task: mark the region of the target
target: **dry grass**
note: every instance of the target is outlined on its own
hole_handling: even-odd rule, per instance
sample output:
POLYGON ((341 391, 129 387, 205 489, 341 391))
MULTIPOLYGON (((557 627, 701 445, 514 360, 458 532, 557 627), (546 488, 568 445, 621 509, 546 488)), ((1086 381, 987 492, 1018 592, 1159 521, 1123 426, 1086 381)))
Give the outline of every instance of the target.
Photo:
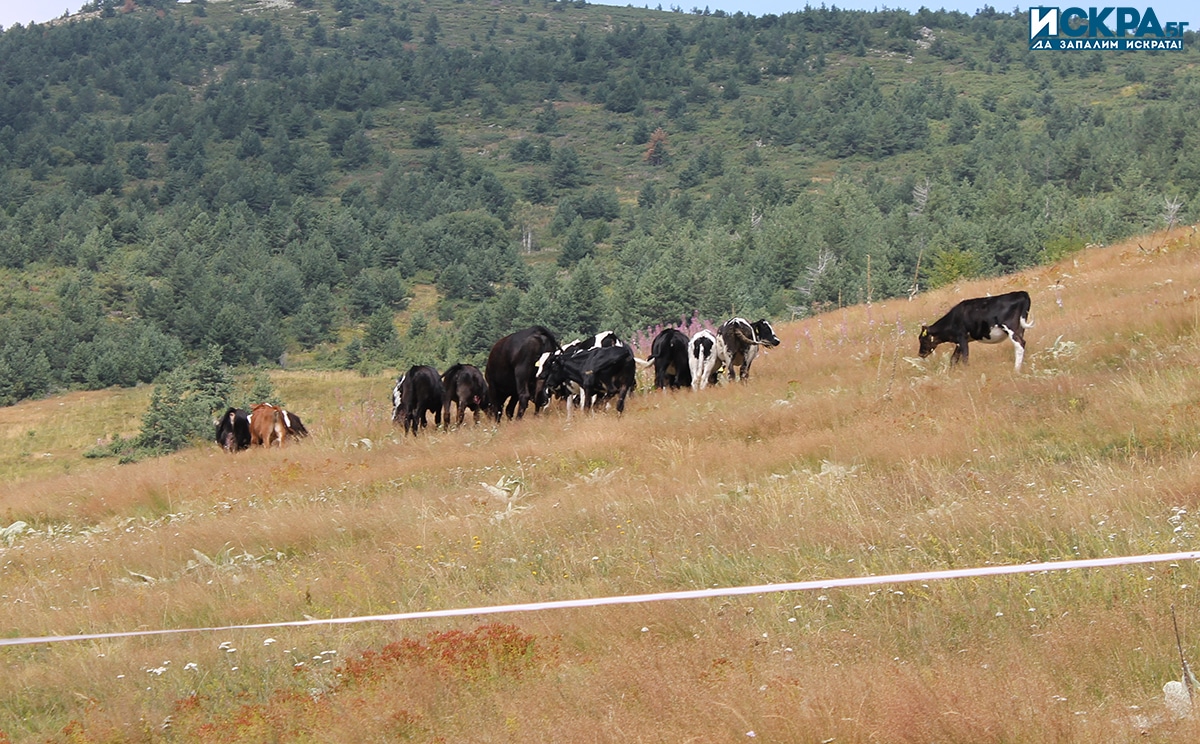
MULTIPOLYGON (((1124 245, 1095 249, 1030 273, 837 312, 776 329, 786 343, 757 360, 751 383, 690 394, 640 394, 623 416, 546 417, 406 439, 387 422, 391 381, 337 373, 278 373, 272 382, 315 434, 299 447, 226 456, 210 446, 123 467, 80 457, 99 437, 128 432, 148 397, 144 390, 80 394, 0 410, 0 518, 32 527, 0 550, 0 632, 10 636, 229 625, 1032 561, 1191 549, 1197 536, 1200 244, 1190 228, 1124 245), (1024 373, 1013 373, 1011 348, 978 346, 968 368, 949 368, 947 352, 916 360, 916 330, 963 297, 1018 288, 1032 293, 1034 322, 1024 373)), ((1174 741, 1200 734, 1196 720, 1174 720, 1162 703, 1161 686, 1179 675, 1170 608, 1176 607, 1188 655, 1200 649, 1196 566, 1158 566, 503 616, 508 626, 482 626, 494 618, 194 634, 6 648, 0 686, 0 728, 12 741, 726 741, 730 740, 959 742, 1174 741)))

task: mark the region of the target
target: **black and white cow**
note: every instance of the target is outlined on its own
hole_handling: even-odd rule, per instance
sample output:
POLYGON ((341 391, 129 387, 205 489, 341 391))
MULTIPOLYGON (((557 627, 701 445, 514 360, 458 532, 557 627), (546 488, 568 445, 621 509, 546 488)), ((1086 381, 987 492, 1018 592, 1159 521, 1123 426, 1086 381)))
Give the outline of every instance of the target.
POLYGON ((979 341, 986 343, 998 343, 1008 339, 1013 343, 1015 350, 1015 370, 1019 372, 1023 362, 1026 344, 1024 330, 1034 326, 1028 320, 1031 304, 1030 295, 1024 291, 1015 291, 997 296, 966 299, 958 303, 944 316, 930 326, 922 326, 919 338, 919 353, 922 358, 927 357, 942 343, 954 343, 956 348, 951 358, 951 364, 961 361, 965 365, 968 361, 968 342, 979 341))
POLYGON ((716 336, 710 330, 704 329, 694 334, 689 341, 688 350, 688 361, 692 380, 691 384, 694 390, 704 389, 708 384, 717 384, 719 377, 720 363, 716 355, 716 336))
MULTIPOLYGON (((544 353, 535 363, 537 380, 536 391, 536 399, 540 407, 548 405, 551 396, 569 400, 569 396, 576 396, 578 405, 582 408, 586 405, 582 398, 582 389, 577 385, 571 384, 561 385, 552 390, 545 384, 548 361, 554 357, 568 358, 583 353, 603 348, 625 347, 626 346, 613 331, 602 331, 590 337, 573 341, 565 345, 560 349, 544 353)), ((588 405, 594 404, 595 400, 585 402, 588 405)))
POLYGON ((442 423, 442 416, 445 393, 441 377, 433 367, 422 365, 413 365, 398 381, 393 391, 393 423, 402 423, 407 434, 410 430, 414 436, 418 435, 418 430, 427 426, 426 413, 433 412, 435 416, 435 426, 440 427, 442 423))
POLYGON ((533 326, 504 337, 495 343, 489 353, 485 369, 485 377, 488 387, 491 416, 498 422, 505 413, 511 420, 515 411, 517 419, 522 417, 531 399, 535 401, 535 415, 544 404, 537 392, 537 362, 545 354, 559 350, 558 342, 550 330, 542 326, 533 326))
POLYGON ((584 339, 578 339, 563 346, 560 352, 566 355, 571 355, 583 351, 593 349, 624 346, 625 345, 613 331, 602 331, 592 336, 584 339))
POLYGON ((580 407, 591 408, 596 400, 617 397, 617 413, 623 413, 627 395, 636 387, 636 376, 637 364, 633 353, 627 345, 587 349, 570 355, 556 354, 549 356, 542 365, 541 377, 547 392, 567 399, 568 417, 571 413, 575 389, 579 391, 580 407))
POLYGON ((248 412, 239 408, 229 407, 216 424, 216 441, 226 452, 233 453, 246 449, 250 446, 251 440, 250 421, 248 412))
POLYGON ((445 391, 445 397, 443 405, 443 420, 449 429, 451 404, 457 405, 457 417, 456 426, 461 428, 466 410, 473 410, 475 424, 479 423, 480 413, 489 407, 487 384, 481 371, 475 366, 468 364, 455 364, 442 374, 442 380, 445 391))
POLYGON ((693 383, 688 351, 689 340, 685 334, 678 329, 670 328, 662 330, 652 341, 650 357, 648 361, 654 365, 655 375, 654 385, 656 389, 689 387, 693 383))
POLYGON ((751 323, 739 316, 728 320, 717 329, 715 355, 720 363, 727 369, 731 380, 746 380, 752 363, 758 352, 760 346, 777 347, 781 342, 776 336, 770 323, 764 319, 751 323))

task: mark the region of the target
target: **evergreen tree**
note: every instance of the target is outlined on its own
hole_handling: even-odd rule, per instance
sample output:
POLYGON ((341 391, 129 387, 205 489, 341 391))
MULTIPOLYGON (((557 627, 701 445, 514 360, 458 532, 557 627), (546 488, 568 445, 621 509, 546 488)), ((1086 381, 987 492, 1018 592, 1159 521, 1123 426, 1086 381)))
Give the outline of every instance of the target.
POLYGON ((370 316, 366 325, 363 340, 363 348, 367 350, 385 350, 393 346, 399 338, 396 330, 392 311, 385 307, 379 309, 370 316))

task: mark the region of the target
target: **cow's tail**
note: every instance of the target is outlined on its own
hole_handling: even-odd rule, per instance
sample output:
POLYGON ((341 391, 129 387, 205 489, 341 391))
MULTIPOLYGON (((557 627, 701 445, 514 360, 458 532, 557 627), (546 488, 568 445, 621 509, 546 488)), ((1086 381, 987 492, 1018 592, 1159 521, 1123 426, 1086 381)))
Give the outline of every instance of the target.
POLYGON ((636 364, 640 367, 647 367, 653 365, 654 357, 652 356, 644 360, 635 356, 634 355, 634 359, 636 364))
POLYGON ((736 337, 744 343, 748 345, 761 345, 761 342, 755 338, 748 337, 739 329, 735 330, 736 337))
POLYGON ((1019 320, 1021 327, 1026 329, 1034 327, 1034 323, 1028 320, 1028 316, 1021 316, 1019 320))

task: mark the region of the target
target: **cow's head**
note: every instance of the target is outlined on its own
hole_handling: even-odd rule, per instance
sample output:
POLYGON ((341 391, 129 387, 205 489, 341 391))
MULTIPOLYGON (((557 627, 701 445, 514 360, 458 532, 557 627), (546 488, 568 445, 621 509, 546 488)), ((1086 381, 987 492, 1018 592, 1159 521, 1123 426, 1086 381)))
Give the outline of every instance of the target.
POLYGON ((940 341, 936 336, 930 333, 927 326, 922 325, 919 337, 919 356, 923 358, 928 356, 933 352, 940 341))
POLYGON ((537 392, 537 403, 541 406, 547 405, 551 396, 562 398, 568 397, 571 393, 570 379, 566 372, 562 355, 556 354, 550 354, 539 366, 537 392))
POLYGON ((781 342, 775 334, 769 321, 764 318, 751 325, 755 332, 761 345, 773 347, 779 346, 781 342))

